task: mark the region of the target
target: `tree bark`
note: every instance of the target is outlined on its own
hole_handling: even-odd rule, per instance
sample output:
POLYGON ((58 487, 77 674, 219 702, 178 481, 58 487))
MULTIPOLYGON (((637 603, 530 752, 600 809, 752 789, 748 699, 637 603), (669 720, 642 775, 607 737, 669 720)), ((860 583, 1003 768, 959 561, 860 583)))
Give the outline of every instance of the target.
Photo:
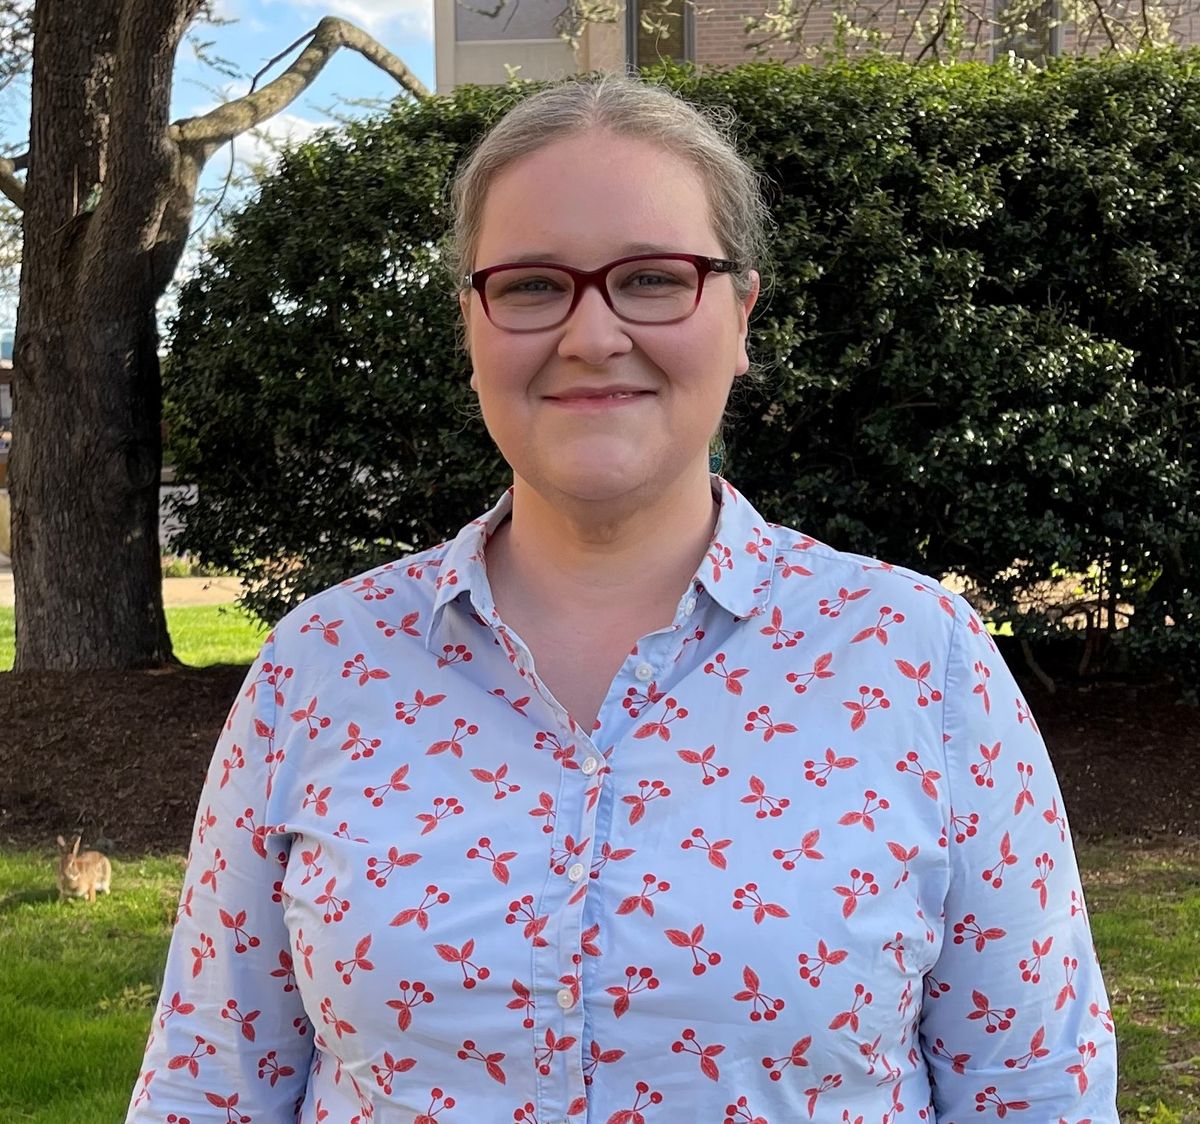
POLYGON ((31 137, 28 156, 0 162, 0 191, 24 210, 23 258, 13 368, 14 432, 9 467, 16 613, 15 671, 148 668, 174 661, 163 610, 158 532, 161 461, 161 393, 155 306, 171 279, 187 240, 200 170, 221 145, 282 109, 306 89, 338 48, 356 50, 418 98, 426 91, 402 62, 361 30, 341 20, 325 18, 304 38, 311 40, 290 67, 262 90, 172 126, 169 115, 174 60, 179 41, 205 0, 89 0, 85 16, 78 0, 38 0, 34 9, 31 137), (13 173, 27 167, 24 184, 13 173))
POLYGON ((171 194, 178 157, 167 141, 173 57, 195 0, 91 0, 86 20, 72 0, 38 0, 35 10, 30 157, 25 189, 23 265, 14 358, 14 438, 10 469, 17 642, 15 670, 154 667, 173 659, 162 603, 158 532, 161 398, 154 308, 162 289, 153 280, 152 259, 159 219, 171 194))

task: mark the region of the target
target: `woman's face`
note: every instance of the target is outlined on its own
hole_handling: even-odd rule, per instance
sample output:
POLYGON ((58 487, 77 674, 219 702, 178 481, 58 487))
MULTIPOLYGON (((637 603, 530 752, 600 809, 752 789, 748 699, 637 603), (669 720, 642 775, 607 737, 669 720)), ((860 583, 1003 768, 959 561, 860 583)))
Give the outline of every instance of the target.
MULTIPOLYGON (((595 287, 584 292, 570 317, 556 328, 525 333, 509 333, 490 323, 475 292, 460 297, 473 369, 472 380, 489 433, 517 476, 551 503, 628 500, 652 501, 695 474, 706 474, 709 442, 719 423, 734 376, 747 372, 746 324, 758 292, 758 276, 744 302, 736 298, 729 275, 708 274, 699 306, 689 318, 672 324, 634 324, 618 319, 595 287)), ((494 180, 486 197, 473 269, 531 258, 592 270, 622 256, 655 251, 726 256, 713 230, 703 182, 692 164, 648 142, 594 130, 547 146, 513 163, 494 180)))

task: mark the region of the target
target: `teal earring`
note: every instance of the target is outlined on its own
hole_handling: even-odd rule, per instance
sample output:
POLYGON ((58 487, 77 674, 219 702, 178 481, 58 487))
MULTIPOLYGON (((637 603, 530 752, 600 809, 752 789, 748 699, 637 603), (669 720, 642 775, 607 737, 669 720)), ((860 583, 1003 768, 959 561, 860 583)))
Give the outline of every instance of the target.
POLYGON ((710 473, 719 475, 724 467, 725 455, 725 446, 722 438, 718 435, 710 442, 709 469, 710 473))

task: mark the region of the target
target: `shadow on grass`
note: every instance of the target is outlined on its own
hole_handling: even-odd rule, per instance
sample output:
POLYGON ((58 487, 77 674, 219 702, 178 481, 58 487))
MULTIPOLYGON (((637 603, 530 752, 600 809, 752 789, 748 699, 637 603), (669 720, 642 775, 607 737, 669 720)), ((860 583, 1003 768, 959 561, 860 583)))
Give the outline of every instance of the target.
POLYGON ((9 912, 23 905, 53 903, 58 901, 58 890, 51 887, 44 889, 29 889, 3 895, 0 899, 0 914, 9 912))

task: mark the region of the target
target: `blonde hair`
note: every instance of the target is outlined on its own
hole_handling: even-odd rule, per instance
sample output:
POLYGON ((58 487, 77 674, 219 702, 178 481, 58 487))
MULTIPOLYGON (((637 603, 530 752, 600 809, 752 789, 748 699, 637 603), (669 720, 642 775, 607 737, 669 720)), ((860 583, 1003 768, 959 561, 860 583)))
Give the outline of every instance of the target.
POLYGON ((457 174, 452 189, 454 222, 443 248, 443 261, 458 288, 473 269, 485 197, 495 177, 511 163, 550 144, 594 128, 651 142, 690 162, 698 170, 707 193, 713 228, 725 255, 739 264, 739 271, 731 276, 737 296, 743 300, 751 289, 750 269, 761 269, 766 257, 766 228, 769 220, 756 173, 738 153, 732 140, 733 113, 714 110, 702 112, 664 88, 623 75, 605 75, 598 78, 568 81, 525 98, 508 111, 483 137, 457 174))

